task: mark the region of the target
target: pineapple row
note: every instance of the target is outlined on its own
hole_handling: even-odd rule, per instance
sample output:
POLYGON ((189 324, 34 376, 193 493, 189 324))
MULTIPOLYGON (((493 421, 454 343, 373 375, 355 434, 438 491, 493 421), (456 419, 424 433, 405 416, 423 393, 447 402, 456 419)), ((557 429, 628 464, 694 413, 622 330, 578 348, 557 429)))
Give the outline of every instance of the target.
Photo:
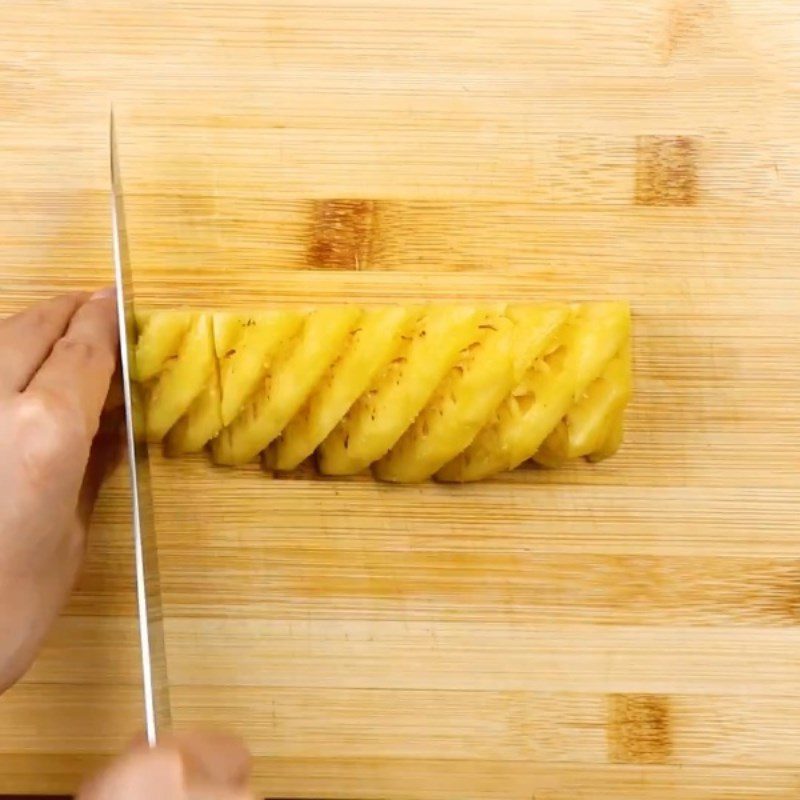
POLYGON ((143 389, 147 438, 164 444, 168 456, 200 451, 209 444, 215 463, 238 466, 260 457, 266 469, 291 471, 315 453, 319 470, 326 475, 354 475, 370 467, 380 480, 407 483, 435 479, 456 482, 481 480, 531 459, 550 468, 580 456, 595 461, 611 456, 621 444, 624 409, 631 394, 630 314, 625 302, 499 306, 435 305, 370 307, 330 306, 312 310, 276 309, 247 314, 182 310, 146 312, 140 315, 134 372, 143 389))

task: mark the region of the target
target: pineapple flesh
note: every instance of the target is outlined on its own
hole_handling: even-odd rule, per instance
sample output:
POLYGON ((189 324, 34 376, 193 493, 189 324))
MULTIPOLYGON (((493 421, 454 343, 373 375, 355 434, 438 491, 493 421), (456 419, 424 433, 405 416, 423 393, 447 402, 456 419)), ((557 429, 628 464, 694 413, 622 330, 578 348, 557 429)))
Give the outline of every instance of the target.
POLYGON ((361 310, 353 306, 321 308, 308 315, 301 331, 291 345, 276 355, 253 397, 231 424, 222 431, 212 444, 213 457, 217 463, 231 465, 242 464, 252 460, 276 438, 298 410, 336 357, 361 314, 361 310))
POLYGON ((450 482, 475 481, 512 468, 529 459, 552 468, 577 457, 597 462, 614 454, 622 443, 624 411, 631 393, 630 311, 626 303, 598 302, 579 304, 514 304, 507 307, 455 305, 361 307, 333 305, 312 310, 275 309, 246 314, 181 310, 137 313, 138 339, 133 367, 142 392, 146 432, 149 441, 163 441, 167 455, 198 452, 208 445, 217 464, 241 465, 261 457, 265 468, 290 471, 315 454, 320 473, 347 476, 370 468, 378 479, 409 484, 433 478, 450 482))
POLYGON ((286 350, 289 342, 299 330, 303 322, 303 315, 293 310, 278 310, 254 314, 219 313, 214 315, 214 336, 216 353, 219 365, 219 375, 221 398, 221 415, 224 426, 230 425, 259 387, 275 357, 286 350))
POLYGON ((211 317, 207 314, 194 315, 183 337, 174 348, 175 352, 166 358, 160 371, 146 387, 145 415, 148 441, 161 441, 173 426, 187 410, 197 395, 201 393, 215 368, 215 361, 211 333, 211 317))
POLYGON ((602 451, 610 428, 627 403, 631 393, 631 356, 629 343, 626 343, 597 379, 589 385, 583 397, 576 402, 557 426, 548 436, 534 457, 535 461, 545 466, 556 467, 573 458, 590 457, 602 451))
POLYGON ((175 355, 195 316, 190 311, 155 311, 149 313, 137 314, 138 337, 135 354, 135 376, 137 380, 144 383, 153 379, 162 371, 167 360, 175 355))
POLYGON ((402 344, 402 338, 409 326, 419 315, 418 309, 399 306, 391 306, 381 309, 370 309, 365 312, 357 328, 353 330, 340 358, 332 364, 318 386, 301 409, 292 419, 264 456, 264 466, 280 470, 292 470, 313 453, 318 446, 336 426, 363 392, 367 390, 379 372, 383 370, 402 344))
POLYGON ((377 379, 358 400, 319 448, 318 460, 320 470, 326 475, 343 475, 359 473, 390 450, 422 410, 440 382, 458 359, 461 351, 479 337, 480 312, 478 308, 462 306, 435 306, 424 312, 396 355, 377 379))
POLYGON ((387 481, 407 483, 424 481, 469 445, 500 403, 513 387, 514 375, 514 326, 506 317, 490 314, 480 327, 481 337, 462 351, 460 359, 440 384, 424 409, 387 455, 375 463, 373 469, 377 477, 387 481))
POLYGON ((436 475, 443 481, 465 481, 480 480, 500 471, 514 468, 534 455, 544 440, 591 382, 599 376, 627 338, 631 324, 627 304, 606 302, 575 306, 553 342, 525 373, 520 383, 500 407, 494 418, 469 446, 436 475))

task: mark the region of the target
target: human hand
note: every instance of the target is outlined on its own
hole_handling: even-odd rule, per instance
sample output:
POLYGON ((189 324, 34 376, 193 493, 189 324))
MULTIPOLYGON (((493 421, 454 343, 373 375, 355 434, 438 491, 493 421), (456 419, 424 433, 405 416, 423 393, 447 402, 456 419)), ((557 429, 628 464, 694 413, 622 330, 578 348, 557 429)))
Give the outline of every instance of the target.
POLYGON ((45 636, 73 587, 83 556, 89 519, 101 480, 120 449, 119 420, 103 414, 117 360, 118 338, 115 301, 109 290, 93 295, 73 294, 42 302, 19 314, 0 320, 0 693, 28 669, 45 636))
POLYGON ((250 800, 251 796, 247 789, 250 769, 249 755, 240 740, 217 734, 194 734, 177 735, 160 741, 157 747, 150 749, 144 744, 138 744, 98 775, 87 782, 78 794, 77 800, 205 800, 250 800))

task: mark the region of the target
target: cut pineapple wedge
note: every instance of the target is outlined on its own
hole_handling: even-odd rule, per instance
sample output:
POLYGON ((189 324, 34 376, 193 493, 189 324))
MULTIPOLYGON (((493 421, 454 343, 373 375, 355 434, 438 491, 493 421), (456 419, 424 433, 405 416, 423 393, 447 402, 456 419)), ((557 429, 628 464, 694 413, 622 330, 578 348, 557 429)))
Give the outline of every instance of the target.
POLYGON ((383 370, 402 345, 402 338, 409 326, 419 315, 419 309, 397 306, 367 310, 346 343, 341 357, 333 363, 307 401, 264 455, 264 466, 273 469, 292 470, 311 455, 317 447, 336 426, 362 393, 367 390, 379 372, 383 370))
POLYGON ((174 357, 196 315, 189 311, 154 311, 137 314, 137 326, 139 331, 135 355, 135 376, 138 381, 145 382, 152 380, 161 372, 169 358, 174 357))
POLYGON ((376 476, 387 481, 408 483, 424 481, 451 459, 467 447, 514 385, 514 327, 510 320, 498 314, 490 314, 480 326, 480 338, 462 351, 460 359, 440 384, 423 411, 386 456, 375 463, 373 469, 376 476))
POLYGON ((304 315, 294 310, 275 310, 252 314, 219 313, 214 315, 214 333, 216 353, 219 363, 222 420, 224 425, 230 425, 261 384, 274 358, 286 349, 288 343, 301 327, 304 315))
POLYGON ((201 451, 208 442, 219 434, 223 427, 221 408, 222 399, 218 367, 215 363, 207 385, 193 401, 185 414, 168 433, 165 442, 166 455, 173 456, 201 451))
POLYGON ((614 417, 608 420, 606 434, 602 443, 596 450, 586 457, 591 462, 596 463, 612 456, 619 450, 623 440, 623 433, 624 411, 620 409, 614 417))
POLYGON ((628 304, 607 302, 577 305, 546 350, 525 373, 520 383, 498 409, 491 422, 480 432, 471 445, 438 472, 437 478, 447 481, 469 481, 482 479, 502 470, 512 469, 535 454, 544 440, 594 379, 599 376, 627 339, 631 325, 628 304))
POLYGON ((601 375, 589 385, 583 397, 578 400, 552 432, 548 436, 534 457, 535 461, 545 466, 556 467, 570 459, 589 456, 603 451, 611 425, 628 402, 631 392, 631 362, 630 345, 626 342, 620 351, 609 363, 601 375))
POLYGON ((626 303, 605 302, 580 304, 533 304, 504 306, 391 306, 363 309, 356 306, 329 306, 310 311, 278 309, 246 314, 189 311, 151 311, 136 315, 139 337, 133 365, 141 387, 147 439, 162 442, 168 455, 197 452, 209 444, 216 463, 243 464, 261 455, 265 468, 278 471, 293 470, 315 454, 319 470, 326 475, 351 475, 371 467, 376 478, 393 482, 418 482, 430 478, 458 482, 479 480, 533 459, 544 466, 557 466, 574 457, 597 461, 614 454, 622 442, 624 410, 631 393, 630 311, 626 303))
POLYGON ((211 444, 216 463, 232 465, 245 463, 253 459, 276 438, 298 410, 340 352, 345 341, 361 315, 361 310, 351 305, 318 309, 307 316, 301 331, 290 344, 275 356, 255 394, 236 418, 211 444))
POLYGON ((216 367, 212 339, 211 316, 207 314, 191 315, 188 329, 173 354, 169 355, 163 363, 163 367, 148 387, 145 406, 147 437, 149 441, 161 441, 172 427, 187 410, 195 399, 203 390, 216 367))
POLYGON ((423 409, 441 381, 458 359, 461 351, 479 338, 479 325, 482 315, 479 308, 460 306, 435 306, 423 313, 397 354, 373 384, 359 399, 321 445, 318 452, 319 469, 326 475, 356 474, 387 453, 423 409))

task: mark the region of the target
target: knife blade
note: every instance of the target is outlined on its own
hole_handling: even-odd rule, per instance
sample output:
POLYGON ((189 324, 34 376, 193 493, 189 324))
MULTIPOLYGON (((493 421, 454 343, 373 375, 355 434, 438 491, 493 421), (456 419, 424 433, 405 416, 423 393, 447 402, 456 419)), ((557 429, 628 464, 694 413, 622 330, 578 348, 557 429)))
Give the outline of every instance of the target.
POLYGON ((129 468, 131 481, 132 519, 139 634, 140 642, 145 728, 148 744, 154 746, 160 732, 171 727, 171 717, 166 655, 164 640, 162 600, 146 438, 142 424, 143 416, 138 384, 131 379, 135 353, 136 329, 132 275, 128 246, 124 201, 113 107, 110 116, 109 148, 110 156, 112 238, 120 344, 120 359, 123 387, 129 468))

